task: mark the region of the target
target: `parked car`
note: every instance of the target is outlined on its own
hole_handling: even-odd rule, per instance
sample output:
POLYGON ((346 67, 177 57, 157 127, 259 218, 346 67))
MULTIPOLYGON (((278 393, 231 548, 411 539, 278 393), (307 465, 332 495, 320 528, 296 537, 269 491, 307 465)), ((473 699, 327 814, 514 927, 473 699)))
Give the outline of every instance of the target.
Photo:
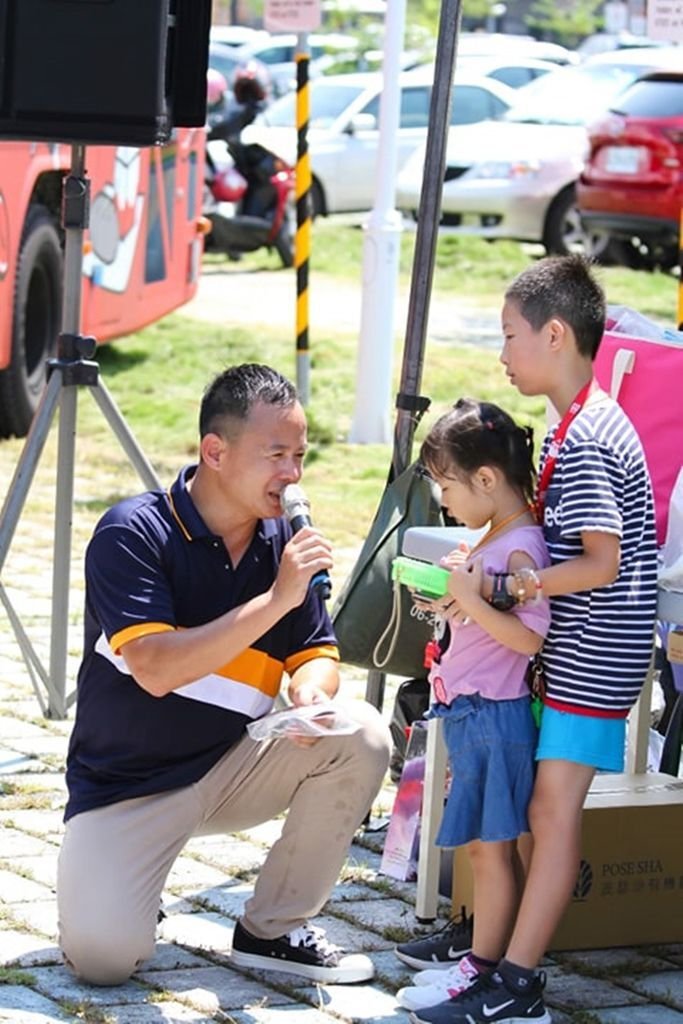
POLYGON ((622 261, 637 266, 672 268, 679 264, 680 220, 683 204, 683 69, 676 72, 654 72, 641 77, 622 94, 606 116, 591 127, 589 133, 590 151, 577 187, 578 204, 584 229, 622 240, 625 248, 622 261))
POLYGON ((492 78, 512 88, 516 89, 528 84, 537 78, 557 68, 557 64, 551 61, 530 57, 509 57, 494 55, 464 54, 457 57, 456 65, 458 69, 492 78))
POLYGON ((628 48, 638 48, 654 46, 663 46, 667 45, 664 41, 652 39, 646 36, 634 34, 626 31, 613 33, 605 32, 594 33, 582 41, 577 48, 576 52, 582 60, 597 53, 628 48))
POLYGON ((268 38, 269 34, 264 30, 249 27, 240 25, 212 25, 210 31, 210 42, 215 42, 233 47, 237 47, 249 43, 254 43, 260 38, 268 38))
MULTIPOLYGON (((379 137, 379 109, 383 77, 379 72, 322 77, 311 82, 309 128, 307 137, 312 173, 312 202, 314 215, 368 210, 373 204, 379 137)), ((420 67, 400 75, 401 103, 397 139, 399 167, 426 137, 434 68, 420 67)), ((452 124, 470 124, 477 121, 502 117, 517 93, 492 79, 471 76, 464 72, 454 75, 452 124)), ((243 140, 259 142, 291 164, 296 161, 296 95, 288 94, 271 104, 243 134, 243 140)))
MULTIPOLYGON (((255 59, 267 65, 270 73, 274 96, 282 96, 296 87, 296 64, 295 60, 298 38, 296 34, 279 33, 259 38, 236 48, 236 55, 244 62, 251 59, 255 59)), ((311 33, 306 36, 310 55, 309 62, 310 78, 316 75, 316 62, 331 54, 338 53, 348 54, 355 51, 358 45, 357 40, 352 36, 336 33, 311 33)))
MULTIPOLYGON (((588 145, 586 126, 641 74, 669 61, 680 65, 681 52, 677 47, 623 50, 600 54, 575 67, 561 68, 516 91, 517 100, 501 121, 449 129, 442 201, 443 221, 464 234, 473 234, 492 239, 504 239, 541 243, 550 254, 586 249, 595 257, 609 258, 609 238, 601 233, 594 237, 585 237, 576 205, 575 184, 581 172, 588 145)), ((409 214, 418 215, 424 162, 424 148, 411 155, 397 180, 397 206, 409 214)))
POLYGON ((560 66, 579 63, 579 58, 575 52, 559 44, 537 40, 531 36, 527 35, 505 33, 461 32, 458 37, 457 46, 457 60, 474 55, 500 55, 508 56, 513 53, 516 58, 527 57, 548 60, 560 66))

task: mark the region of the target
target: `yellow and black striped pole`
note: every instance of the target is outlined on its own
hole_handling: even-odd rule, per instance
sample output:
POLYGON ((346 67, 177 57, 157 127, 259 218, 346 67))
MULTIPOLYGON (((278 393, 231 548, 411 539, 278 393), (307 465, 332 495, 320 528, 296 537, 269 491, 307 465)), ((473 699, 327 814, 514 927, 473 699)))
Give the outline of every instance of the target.
POLYGON ((308 404, 310 396, 309 311, 309 269, 311 234, 311 207, 310 203, 311 173, 307 139, 310 110, 309 81, 309 48, 306 34, 299 34, 295 61, 297 86, 296 107, 297 141, 296 186, 296 205, 297 227, 295 243, 295 261, 297 288, 296 317, 296 379, 300 400, 304 406, 308 404))

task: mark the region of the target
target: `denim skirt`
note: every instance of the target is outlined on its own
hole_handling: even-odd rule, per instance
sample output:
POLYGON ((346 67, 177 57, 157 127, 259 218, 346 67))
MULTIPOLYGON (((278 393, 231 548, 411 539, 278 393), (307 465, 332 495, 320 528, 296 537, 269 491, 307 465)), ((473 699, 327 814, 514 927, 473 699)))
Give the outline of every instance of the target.
POLYGON ((488 700, 476 693, 457 697, 449 706, 438 704, 431 706, 429 717, 443 718, 443 729, 452 775, 450 789, 436 841, 439 846, 456 847, 477 839, 489 842, 511 840, 529 830, 527 811, 535 777, 535 753, 538 740, 538 732, 530 710, 530 699, 526 696, 510 700, 488 700))

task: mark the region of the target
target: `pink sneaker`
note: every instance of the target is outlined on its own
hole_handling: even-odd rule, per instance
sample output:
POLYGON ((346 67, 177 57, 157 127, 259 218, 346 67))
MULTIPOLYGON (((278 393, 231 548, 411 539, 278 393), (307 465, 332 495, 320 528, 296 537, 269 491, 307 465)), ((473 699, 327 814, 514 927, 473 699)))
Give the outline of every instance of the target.
POLYGON ((435 972, 439 976, 430 984, 424 984, 401 988, 398 992, 396 998, 400 1006, 412 1010, 425 1009, 436 1005, 456 996, 470 986, 478 976, 479 972, 472 962, 469 956, 465 955, 452 968, 435 972))

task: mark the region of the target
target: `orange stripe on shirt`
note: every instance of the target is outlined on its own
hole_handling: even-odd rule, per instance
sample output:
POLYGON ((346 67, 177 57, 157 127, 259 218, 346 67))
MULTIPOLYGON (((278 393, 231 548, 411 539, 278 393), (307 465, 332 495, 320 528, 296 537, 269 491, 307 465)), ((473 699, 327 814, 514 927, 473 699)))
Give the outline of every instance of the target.
MULTIPOLYGON (((290 675, 300 666, 313 659, 323 657, 338 661, 340 656, 335 645, 322 645, 307 649, 289 657, 284 664, 266 653, 252 648, 246 650, 226 664, 216 669, 214 674, 237 681, 254 688, 274 698, 279 691, 284 668, 290 675)), ((165 623, 145 623, 128 627, 112 636, 110 646, 115 654, 120 654, 120 650, 126 643, 143 636, 171 631, 175 628, 165 623)))
POLYGON ((307 662, 316 658, 329 658, 335 661, 340 661, 338 649, 335 645, 320 645, 322 646, 307 649, 290 656, 286 660, 284 666, 286 672, 291 675, 296 669, 307 662))
POLYGON ((279 691, 283 670, 283 663, 264 652, 255 649, 249 648, 223 666, 215 670, 215 674, 243 683, 252 687, 272 697, 276 696, 279 691))
POLYGON ((109 642, 112 650, 115 654, 120 654, 121 647, 133 640, 143 636, 157 634, 169 631, 174 631, 174 627, 166 623, 158 623, 148 622, 133 626, 127 627, 112 636, 109 642))

